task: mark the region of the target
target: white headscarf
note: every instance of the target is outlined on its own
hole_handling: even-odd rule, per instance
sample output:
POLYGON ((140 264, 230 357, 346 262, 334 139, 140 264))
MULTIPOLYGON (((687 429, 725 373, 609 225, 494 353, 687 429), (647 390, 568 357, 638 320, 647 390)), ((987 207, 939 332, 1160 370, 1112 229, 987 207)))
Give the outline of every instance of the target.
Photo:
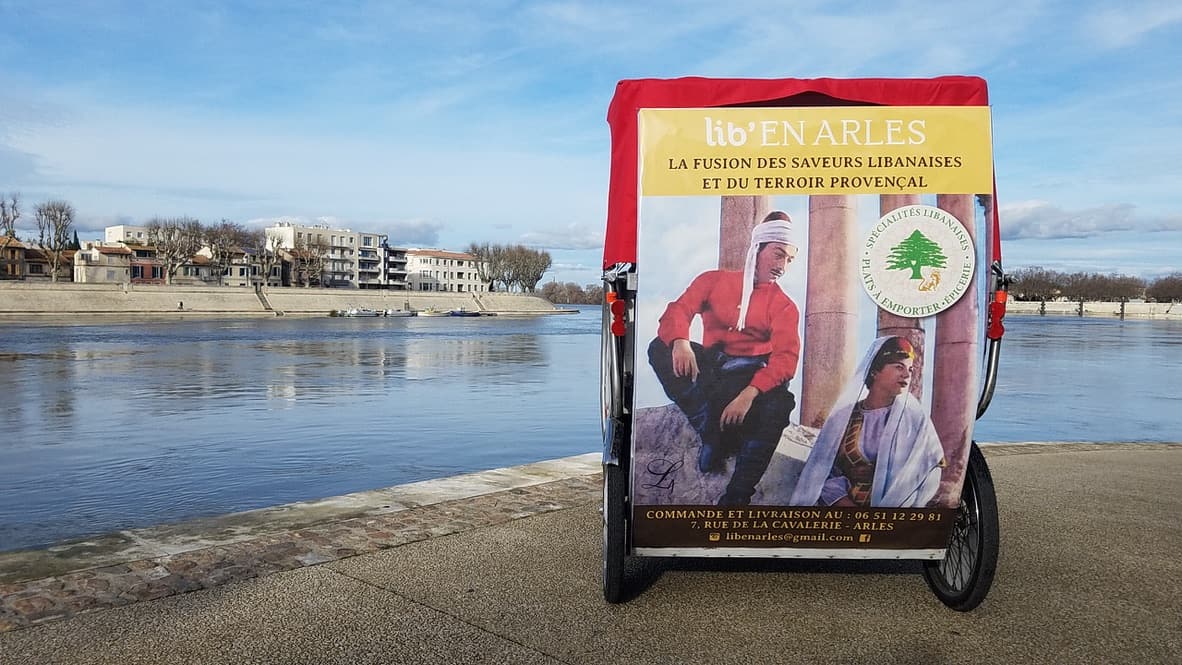
MULTIPOLYGON (((759 246, 764 243, 771 242, 783 243, 797 249, 792 230, 791 218, 785 219, 770 219, 755 226, 751 234, 751 238, 744 265, 742 298, 738 318, 738 330, 743 330, 746 324, 746 317, 749 305, 750 297, 754 287, 755 265, 759 246)), ((782 215, 787 218, 786 213, 774 212, 768 215, 782 215)))

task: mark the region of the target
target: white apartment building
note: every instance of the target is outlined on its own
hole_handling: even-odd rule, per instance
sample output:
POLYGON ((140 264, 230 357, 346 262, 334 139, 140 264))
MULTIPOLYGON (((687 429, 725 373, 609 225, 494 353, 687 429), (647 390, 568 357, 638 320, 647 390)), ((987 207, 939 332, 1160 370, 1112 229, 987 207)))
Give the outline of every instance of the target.
POLYGON ((407 280, 410 290, 421 291, 464 292, 488 293, 488 283, 480 280, 477 265, 477 259, 471 254, 432 249, 407 249, 406 253, 407 265, 407 280))
POLYGON ((281 222, 265 229, 266 236, 278 239, 280 248, 287 250, 305 248, 309 245, 326 247, 327 259, 322 279, 323 286, 362 288, 387 288, 384 246, 386 242, 386 234, 355 232, 349 229, 339 229, 323 225, 301 225, 289 222, 281 222))
POLYGON ((407 263, 407 249, 385 245, 383 247, 385 270, 384 276, 389 290, 405 290, 409 289, 407 263))
POLYGON ((105 226, 105 243, 117 243, 128 242, 142 244, 148 243, 148 232, 146 226, 125 225, 105 226))

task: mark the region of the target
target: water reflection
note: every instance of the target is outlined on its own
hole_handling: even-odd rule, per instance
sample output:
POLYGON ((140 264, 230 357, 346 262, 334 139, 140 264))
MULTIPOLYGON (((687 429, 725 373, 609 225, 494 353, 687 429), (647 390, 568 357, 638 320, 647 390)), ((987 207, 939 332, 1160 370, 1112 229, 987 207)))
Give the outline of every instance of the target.
POLYGON ((51 446, 57 436, 69 432, 74 425, 76 393, 72 388, 75 382, 75 372, 79 360, 88 360, 97 354, 75 351, 64 344, 60 343, 42 350, 25 352, 11 352, 0 354, 0 413, 9 432, 18 434, 25 430, 38 432, 41 437, 48 438, 51 446))
POLYGON ((597 448, 596 389, 598 319, 587 315, 535 319, 455 321, 303 319, 33 327, 0 325, 5 347, 0 360, 0 418, 8 425, 0 441, 0 550, 44 545, 64 538, 340 494, 429 478, 585 452, 597 448))

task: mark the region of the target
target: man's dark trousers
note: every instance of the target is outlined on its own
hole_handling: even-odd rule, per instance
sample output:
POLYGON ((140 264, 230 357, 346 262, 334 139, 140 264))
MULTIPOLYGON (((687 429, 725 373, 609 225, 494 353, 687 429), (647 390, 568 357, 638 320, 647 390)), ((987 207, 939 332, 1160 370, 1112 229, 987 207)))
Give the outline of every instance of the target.
POLYGON ((719 501, 719 505, 746 505, 767 468, 796 402, 784 383, 757 396, 741 425, 722 430, 720 424, 722 411, 750 382, 755 373, 766 365, 767 356, 732 356, 694 342, 690 343, 696 357, 699 371, 697 379, 674 376, 671 347, 656 337, 648 348, 649 361, 669 398, 681 409, 700 438, 702 447, 699 457, 699 470, 705 473, 720 472, 726 457, 735 456, 735 469, 725 492, 719 501))

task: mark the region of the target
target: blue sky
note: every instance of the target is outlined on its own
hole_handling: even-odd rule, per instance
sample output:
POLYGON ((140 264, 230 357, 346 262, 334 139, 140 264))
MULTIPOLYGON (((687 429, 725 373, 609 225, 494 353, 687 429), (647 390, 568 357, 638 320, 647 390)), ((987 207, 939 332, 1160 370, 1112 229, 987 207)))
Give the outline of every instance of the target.
POLYGON ((921 2, 501 2, 71 2, 0 0, 0 193, 19 192, 29 219, 35 203, 58 197, 76 206, 81 239, 99 238, 105 225, 182 215, 263 225, 279 217, 325 220, 357 230, 386 232, 396 244, 461 249, 471 242, 526 243, 550 251, 556 266, 546 278, 588 284, 598 280, 609 163, 606 110, 618 79, 648 77, 819 77, 980 75, 990 83, 1006 264, 1153 276, 1182 269, 1182 5, 1174 1, 925 3, 921 2))

